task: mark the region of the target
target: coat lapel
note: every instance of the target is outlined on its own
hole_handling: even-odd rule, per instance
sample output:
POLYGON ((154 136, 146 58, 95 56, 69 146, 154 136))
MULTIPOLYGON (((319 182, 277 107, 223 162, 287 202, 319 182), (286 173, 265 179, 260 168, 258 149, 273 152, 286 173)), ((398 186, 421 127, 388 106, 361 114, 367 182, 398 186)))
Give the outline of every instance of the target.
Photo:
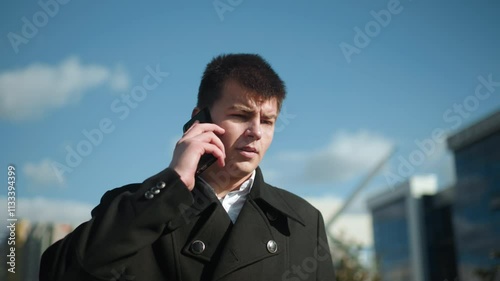
POLYGON ((300 217, 281 197, 273 188, 264 182, 260 168, 257 168, 254 184, 245 204, 240 213, 237 220, 229 234, 228 240, 223 249, 219 262, 214 271, 213 280, 218 280, 239 269, 261 260, 281 254, 283 250, 285 242, 285 237, 289 235, 288 222, 288 218, 295 220, 302 224, 304 224, 300 217), (268 249, 268 243, 275 243, 277 247, 276 251, 268 249))
POLYGON ((214 256, 217 256, 217 252, 221 250, 225 236, 231 229, 232 222, 223 208, 220 204, 214 204, 213 206, 214 210, 210 212, 209 216, 205 219, 202 215, 198 221, 199 225, 201 221, 205 220, 197 232, 190 234, 192 235, 185 244, 182 250, 182 254, 203 261, 210 262, 214 256))
MULTIPOLYGON (((201 181, 197 181, 193 192, 194 204, 184 211, 183 220, 187 224, 179 228, 179 237, 184 245, 181 251, 183 255, 206 262, 210 262, 213 257, 220 251, 225 239, 226 234, 231 230, 232 223, 229 217, 211 189, 201 181)), ((179 225, 183 222, 177 222, 179 225)))
POLYGON ((278 193, 278 188, 271 186, 264 182, 263 176, 259 167, 256 171, 257 171, 255 179, 255 185, 251 192, 251 198, 256 201, 263 202, 272 209, 272 213, 278 213, 299 223, 305 225, 304 221, 301 217, 287 201, 283 199, 279 192, 278 193))
POLYGON ((262 213, 259 208, 253 200, 247 200, 236 222, 231 231, 227 242, 223 249, 220 259, 213 276, 213 280, 217 280, 238 269, 263 259, 279 254, 282 250, 278 247, 276 253, 272 253, 267 250, 267 243, 271 240, 276 240, 270 229, 270 226, 266 218, 262 213))

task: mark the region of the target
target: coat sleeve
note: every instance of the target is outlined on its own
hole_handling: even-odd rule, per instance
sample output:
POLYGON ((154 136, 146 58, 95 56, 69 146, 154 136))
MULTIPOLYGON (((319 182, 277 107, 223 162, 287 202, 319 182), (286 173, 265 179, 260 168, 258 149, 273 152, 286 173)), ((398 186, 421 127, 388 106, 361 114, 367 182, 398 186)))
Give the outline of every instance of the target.
POLYGON ((151 244, 160 237, 168 223, 183 216, 183 209, 193 203, 193 197, 178 175, 174 170, 168 168, 158 174, 131 188, 125 187, 109 191, 102 197, 101 202, 92 212, 92 218, 78 227, 63 239, 55 243, 45 251, 41 259, 39 276, 41 281, 49 281, 70 280, 74 281, 85 280, 112 280, 126 268, 128 261, 142 248, 151 244), (160 192, 152 197, 146 198, 145 193, 155 187, 159 188, 160 192))

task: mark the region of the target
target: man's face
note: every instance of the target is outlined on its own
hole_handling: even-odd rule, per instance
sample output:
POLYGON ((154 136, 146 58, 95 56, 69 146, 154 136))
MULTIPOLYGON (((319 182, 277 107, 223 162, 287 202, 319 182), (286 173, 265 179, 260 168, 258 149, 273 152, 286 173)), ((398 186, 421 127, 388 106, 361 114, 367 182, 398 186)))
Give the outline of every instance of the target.
POLYGON ((213 173, 217 174, 222 171, 226 171, 231 178, 235 178, 247 176, 250 173, 257 167, 263 158, 273 139, 275 124, 278 114, 277 103, 275 99, 265 100, 259 100, 257 93, 253 92, 242 87, 237 82, 230 80, 225 83, 220 99, 215 102, 210 110, 212 119, 214 123, 222 127, 225 131, 224 135, 219 136, 225 148, 226 157, 225 161, 226 165, 223 169, 216 164, 212 165, 207 171, 209 175, 213 173))

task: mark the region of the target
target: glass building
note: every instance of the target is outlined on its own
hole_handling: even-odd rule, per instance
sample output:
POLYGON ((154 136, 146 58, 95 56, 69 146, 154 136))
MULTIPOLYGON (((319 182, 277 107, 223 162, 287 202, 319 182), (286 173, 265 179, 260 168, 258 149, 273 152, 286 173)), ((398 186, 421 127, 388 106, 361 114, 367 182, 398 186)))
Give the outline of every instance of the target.
POLYGON ((428 254, 426 244, 426 226, 424 209, 427 197, 435 193, 437 189, 437 178, 433 175, 413 177, 393 190, 368 199, 368 206, 371 211, 374 237, 374 244, 377 266, 382 281, 427 281, 428 254))
POLYGON ((382 208, 378 208, 372 212, 373 220, 376 221, 373 228, 375 239, 375 250, 377 254, 376 260, 381 274, 384 280, 409 280, 412 275, 410 260, 410 249, 408 229, 408 224, 406 218, 406 201, 403 197, 387 204, 382 208))
POLYGON ((425 267, 425 280, 433 281, 432 280, 453 281, 458 280, 456 261, 455 240, 454 230, 452 222, 453 211, 452 210, 452 205, 455 193, 453 188, 449 188, 439 192, 433 196, 422 196, 423 214, 423 219, 425 223, 425 229, 423 229, 423 234, 425 238, 424 250, 427 254, 424 261, 425 267))
POLYGON ((500 110, 490 116, 455 134, 448 139, 448 146, 454 152, 457 181, 455 188, 455 196, 453 206, 453 222, 456 244, 457 264, 460 280, 500 280, 500 149, 500 110))

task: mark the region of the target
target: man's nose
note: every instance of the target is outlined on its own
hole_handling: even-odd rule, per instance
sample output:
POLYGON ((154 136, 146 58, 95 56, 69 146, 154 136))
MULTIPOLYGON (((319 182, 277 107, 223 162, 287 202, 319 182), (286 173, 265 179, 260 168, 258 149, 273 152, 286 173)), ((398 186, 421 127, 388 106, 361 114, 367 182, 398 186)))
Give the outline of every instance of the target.
POLYGON ((251 122, 245 132, 245 136, 250 137, 251 137, 257 140, 261 139, 262 135, 261 127, 260 125, 260 121, 259 120, 251 122))

